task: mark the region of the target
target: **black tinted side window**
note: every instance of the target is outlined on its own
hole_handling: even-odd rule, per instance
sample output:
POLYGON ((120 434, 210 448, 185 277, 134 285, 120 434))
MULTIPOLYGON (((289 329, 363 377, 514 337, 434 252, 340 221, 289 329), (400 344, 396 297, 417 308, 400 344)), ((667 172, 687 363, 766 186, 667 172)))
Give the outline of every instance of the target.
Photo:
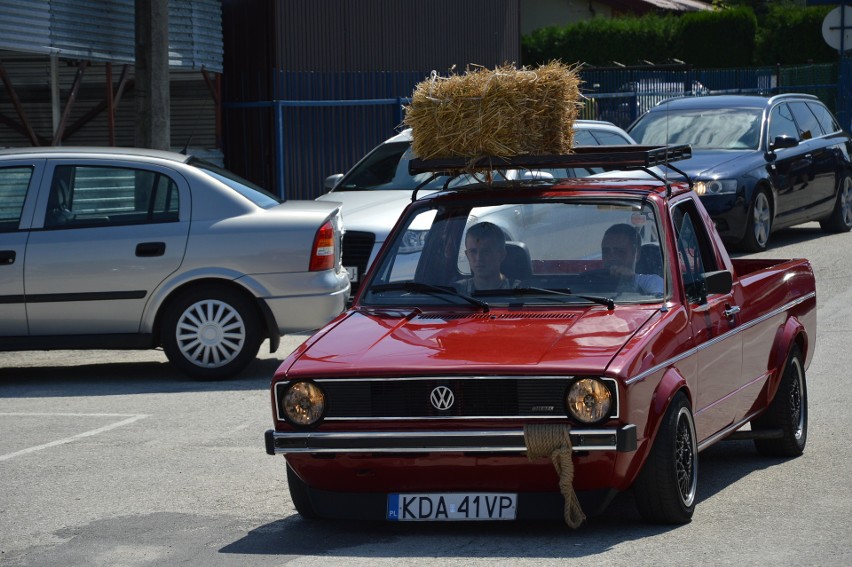
POLYGON ((801 132, 801 139, 805 140, 821 136, 825 133, 819 123, 816 117, 804 102, 791 102, 789 105, 801 132))
POLYGON ((815 115, 822 128, 823 132, 827 134, 836 132, 840 130, 840 128, 830 111, 823 105, 817 102, 806 102, 807 106, 815 115))
POLYGON ((769 128, 769 142, 773 142, 777 136, 785 136, 799 140, 799 132, 797 128, 790 109, 787 104, 779 104, 773 108, 770 115, 769 128))

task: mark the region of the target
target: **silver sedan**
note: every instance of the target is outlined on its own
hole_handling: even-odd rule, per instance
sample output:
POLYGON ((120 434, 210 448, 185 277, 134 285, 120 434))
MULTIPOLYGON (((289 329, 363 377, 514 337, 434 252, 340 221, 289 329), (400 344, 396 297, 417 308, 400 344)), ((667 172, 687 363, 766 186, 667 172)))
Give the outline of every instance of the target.
POLYGON ((223 169, 189 156, 168 152, 122 148, 53 148, 0 150, 0 350, 101 348, 118 349, 162 347, 172 364, 195 378, 224 378, 238 373, 256 356, 261 342, 267 337, 274 352, 282 334, 318 328, 344 310, 350 287, 340 259, 342 231, 340 208, 336 202, 283 201, 223 169))

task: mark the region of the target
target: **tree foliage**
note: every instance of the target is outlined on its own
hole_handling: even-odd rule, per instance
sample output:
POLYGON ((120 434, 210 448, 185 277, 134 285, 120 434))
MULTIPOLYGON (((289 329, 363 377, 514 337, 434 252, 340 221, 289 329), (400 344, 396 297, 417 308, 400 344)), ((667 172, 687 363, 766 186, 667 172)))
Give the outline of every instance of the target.
POLYGON ((771 3, 758 0, 743 3, 729 0, 715 10, 674 15, 650 15, 609 19, 596 18, 569 25, 541 28, 522 38, 522 60, 525 65, 542 64, 552 60, 599 66, 643 64, 647 62, 660 63, 677 60, 699 67, 713 68, 832 62, 837 61, 837 52, 826 45, 821 34, 822 20, 832 6, 799 6, 789 2, 771 3))

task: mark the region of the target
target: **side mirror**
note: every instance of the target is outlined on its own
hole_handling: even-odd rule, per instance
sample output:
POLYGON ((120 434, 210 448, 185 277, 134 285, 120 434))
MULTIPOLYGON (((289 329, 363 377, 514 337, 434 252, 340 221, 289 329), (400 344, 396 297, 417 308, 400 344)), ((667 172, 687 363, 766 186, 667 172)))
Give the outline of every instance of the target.
POLYGON ((719 270, 721 271, 708 272, 704 274, 704 283, 706 294, 726 294, 731 293, 733 281, 731 272, 726 270, 719 270))
POLYGON ((344 175, 341 173, 337 173, 329 176, 325 179, 324 183, 324 187, 326 191, 331 191, 337 185, 344 175))
POLYGON ((798 146, 799 142, 798 139, 787 136, 778 136, 771 142, 769 147, 770 151, 774 151, 777 149, 790 148, 798 146))

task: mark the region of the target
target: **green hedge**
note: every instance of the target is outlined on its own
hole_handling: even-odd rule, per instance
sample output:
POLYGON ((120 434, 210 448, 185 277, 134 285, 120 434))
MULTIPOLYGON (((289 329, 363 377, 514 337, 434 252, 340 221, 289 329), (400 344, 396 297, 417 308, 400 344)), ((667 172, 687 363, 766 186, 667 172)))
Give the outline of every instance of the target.
POLYGON ((579 62, 597 66, 608 66, 615 62, 627 65, 641 64, 645 61, 660 63, 675 59, 683 61, 696 67, 709 68, 773 65, 777 63, 787 64, 835 62, 838 54, 824 43, 821 32, 822 19, 833 6, 817 6, 773 5, 760 21, 751 8, 740 6, 711 11, 662 16, 653 15, 617 18, 596 18, 565 26, 541 28, 522 38, 522 63, 528 66, 559 60, 569 63, 579 62))

